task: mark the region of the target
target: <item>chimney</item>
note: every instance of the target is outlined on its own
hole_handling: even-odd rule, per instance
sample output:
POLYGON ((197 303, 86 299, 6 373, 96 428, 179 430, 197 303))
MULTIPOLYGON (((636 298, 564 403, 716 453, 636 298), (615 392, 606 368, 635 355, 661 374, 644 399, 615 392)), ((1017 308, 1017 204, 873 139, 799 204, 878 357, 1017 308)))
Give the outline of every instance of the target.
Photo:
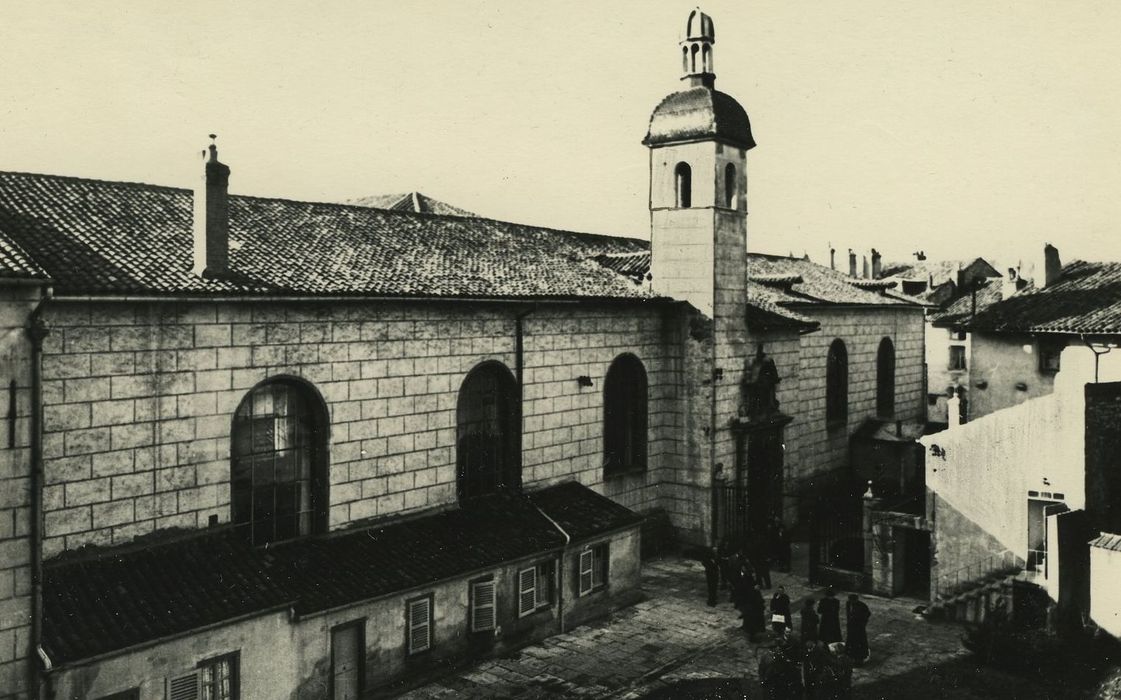
POLYGON ((867 256, 862 256, 862 277, 868 280, 870 273, 869 261, 867 256))
POLYGON ((871 251, 872 269, 872 277, 875 279, 880 279, 882 272, 882 266, 881 255, 874 247, 871 251))
POLYGON ((855 252, 850 248, 849 251, 849 275, 852 279, 857 277, 857 257, 855 252))
POLYGON ((1058 249, 1049 243, 1044 246, 1044 268, 1042 276, 1042 287, 1048 287, 1053 285, 1060 279, 1062 268, 1058 249))
POLYGON ((1002 276, 1001 281, 1001 300, 1008 299, 1018 291, 1019 274, 1016 268, 1008 268, 1006 275, 1002 276))
POLYGON ((221 275, 228 272, 229 226, 228 215, 228 184, 230 172, 229 167, 219 162, 215 143, 216 135, 210 134, 211 144, 201 153, 205 161, 202 181, 195 190, 193 223, 194 243, 194 273, 205 276, 221 275))
POLYGON ((829 253, 830 255, 830 269, 835 271, 835 252, 836 252, 834 248, 830 247, 829 253))

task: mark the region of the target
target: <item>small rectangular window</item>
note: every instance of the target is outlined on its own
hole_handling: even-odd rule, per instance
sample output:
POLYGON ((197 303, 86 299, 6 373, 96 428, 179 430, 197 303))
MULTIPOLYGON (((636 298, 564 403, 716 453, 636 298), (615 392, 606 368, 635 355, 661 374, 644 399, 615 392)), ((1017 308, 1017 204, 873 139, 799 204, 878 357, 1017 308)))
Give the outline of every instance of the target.
POLYGON ((238 652, 233 653, 199 662, 198 669, 198 694, 199 700, 239 700, 239 670, 238 665, 239 657, 238 652))
POLYGON ((578 587, 579 595, 583 596, 605 587, 608 579, 608 544, 602 544, 585 550, 580 553, 578 565, 578 587))
POLYGON ((958 345, 951 345, 949 348, 949 364, 948 366, 950 370, 966 370, 966 360, 965 347, 958 345))
POLYGON ((408 654, 415 654, 426 651, 431 648, 432 638, 432 595, 406 602, 407 642, 408 654))
POLYGON ((496 615, 495 584, 494 580, 472 582, 470 590, 471 631, 476 632, 494 630, 496 626, 496 615))
POLYGON ((1039 368, 1041 372, 1050 373, 1054 373, 1060 371, 1060 363, 1061 353, 1063 348, 1062 344, 1051 341, 1040 341, 1039 346, 1039 368))

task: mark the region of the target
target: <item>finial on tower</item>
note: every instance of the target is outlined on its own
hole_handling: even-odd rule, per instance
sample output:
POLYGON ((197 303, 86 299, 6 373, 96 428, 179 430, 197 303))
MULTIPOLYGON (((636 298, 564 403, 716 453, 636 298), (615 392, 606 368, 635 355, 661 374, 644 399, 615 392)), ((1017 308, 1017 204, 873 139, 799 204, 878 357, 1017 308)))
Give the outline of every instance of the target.
POLYGON ((681 43, 683 66, 683 80, 687 79, 692 87, 701 86, 713 88, 715 76, 713 66, 713 45, 716 41, 713 20, 698 7, 688 17, 685 39, 681 43))

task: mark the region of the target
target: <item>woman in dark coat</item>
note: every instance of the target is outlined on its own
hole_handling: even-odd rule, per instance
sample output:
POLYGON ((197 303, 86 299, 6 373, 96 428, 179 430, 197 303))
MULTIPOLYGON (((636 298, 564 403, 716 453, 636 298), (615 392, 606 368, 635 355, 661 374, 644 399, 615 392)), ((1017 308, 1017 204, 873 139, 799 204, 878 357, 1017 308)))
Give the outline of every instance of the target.
POLYGON ((869 657, 869 645, 866 627, 871 615, 870 610, 866 604, 858 598, 858 594, 849 594, 846 606, 846 625, 847 629, 846 652, 857 664, 862 663, 869 657))
POLYGON ((826 589, 825 597, 818 604, 817 612, 820 616, 819 639, 826 644, 842 641, 842 635, 840 625, 840 605, 832 585, 826 589))
POLYGON ((812 598, 806 598, 803 602, 803 606, 800 612, 801 620, 801 639, 803 643, 809 643, 817 641, 818 637, 819 618, 814 609, 814 602, 812 598))

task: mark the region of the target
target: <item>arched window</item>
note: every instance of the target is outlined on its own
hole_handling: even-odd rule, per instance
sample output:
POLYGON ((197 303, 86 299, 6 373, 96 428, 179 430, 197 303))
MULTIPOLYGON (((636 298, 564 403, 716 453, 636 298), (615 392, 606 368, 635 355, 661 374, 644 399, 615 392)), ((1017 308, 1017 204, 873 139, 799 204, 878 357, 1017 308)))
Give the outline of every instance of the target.
POLYGON ((604 384, 604 476, 645 470, 647 465, 648 397, 646 371, 638 358, 630 354, 624 354, 616 358, 608 370, 604 384))
POLYGON ((493 493, 503 486, 520 487, 520 461, 518 396, 516 380, 505 366, 497 362, 486 362, 474 368, 466 377, 460 389, 457 407, 457 489, 459 499, 468 499, 493 493))
POLYGON ((689 52, 688 47, 684 46, 682 47, 683 59, 683 73, 689 73, 689 52))
POLYGON ((840 339, 835 339, 829 348, 827 360, 826 393, 826 419, 828 427, 836 427, 845 425, 847 421, 848 379, 848 367, 846 347, 840 339))
POLYGON ((691 45, 691 72, 696 73, 697 71, 697 56, 699 49, 698 45, 695 43, 691 45))
POLYGON ((894 418, 895 382, 895 353, 893 344, 890 338, 885 337, 881 341, 877 355, 877 413, 880 418, 889 419, 894 418))
POLYGON ((725 197, 725 207, 732 209, 737 207, 736 195, 737 191, 736 168, 733 163, 727 163, 725 169, 724 177, 725 197))
POLYGON ((270 380, 252 389, 241 402, 234 416, 231 434, 231 499, 232 521, 255 546, 327 530, 327 411, 321 399, 310 387, 295 379, 270 380))
POLYGON ((675 203, 677 208, 687 208, 691 207, 691 168, 686 162, 679 162, 675 169, 675 203))
POLYGON ((702 61, 703 67, 702 72, 708 73, 712 73, 711 54, 711 48, 708 44, 704 44, 702 51, 702 61))

